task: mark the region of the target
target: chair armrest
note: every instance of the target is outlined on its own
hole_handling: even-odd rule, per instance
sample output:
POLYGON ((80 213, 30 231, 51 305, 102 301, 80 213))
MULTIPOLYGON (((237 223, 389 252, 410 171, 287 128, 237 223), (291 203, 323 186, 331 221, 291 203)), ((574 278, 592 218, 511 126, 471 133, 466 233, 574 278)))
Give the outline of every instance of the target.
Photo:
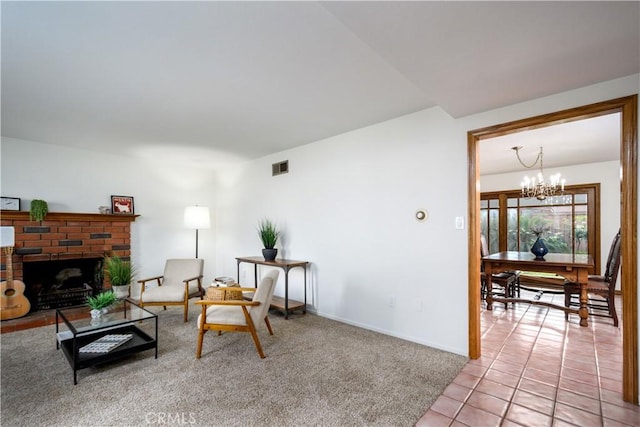
POLYGON ((257 306, 261 303, 257 301, 235 300, 225 300, 221 301, 205 300, 199 300, 194 302, 195 304, 204 305, 202 306, 215 305, 238 306, 257 306))
POLYGON ((200 276, 192 277, 194 278, 183 279, 183 282, 186 283, 190 282, 191 281, 198 280, 203 278, 203 275, 198 275, 200 276))
POLYGON ((162 274, 161 276, 157 276, 149 278, 144 279, 140 279, 139 278, 138 283, 145 283, 152 280, 158 280, 158 281, 163 278, 162 274))
POLYGON ((224 287, 222 288, 228 289, 232 291, 251 292, 253 293, 256 292, 256 288, 254 287, 237 287, 231 286, 229 287, 224 287))
POLYGON ((141 300, 142 298, 142 294, 145 292, 146 288, 146 282, 154 280, 156 280, 158 286, 159 288, 162 284, 161 280, 164 276, 162 274, 161 276, 157 276, 145 279, 141 279, 137 282, 141 284, 140 295, 141 300))

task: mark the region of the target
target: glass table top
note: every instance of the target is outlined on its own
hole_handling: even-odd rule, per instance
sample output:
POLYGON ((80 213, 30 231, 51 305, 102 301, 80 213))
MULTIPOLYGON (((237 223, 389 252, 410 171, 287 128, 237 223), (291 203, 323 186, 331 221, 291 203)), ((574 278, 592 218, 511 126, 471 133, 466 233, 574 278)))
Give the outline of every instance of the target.
POLYGON ((107 308, 107 313, 103 313, 98 319, 91 318, 89 313, 91 309, 87 306, 80 306, 56 309, 56 311, 73 334, 79 334, 87 332, 93 332, 102 329, 106 329, 132 322, 148 319, 152 319, 157 317, 154 313, 150 312, 127 300, 123 300, 115 303, 107 308))

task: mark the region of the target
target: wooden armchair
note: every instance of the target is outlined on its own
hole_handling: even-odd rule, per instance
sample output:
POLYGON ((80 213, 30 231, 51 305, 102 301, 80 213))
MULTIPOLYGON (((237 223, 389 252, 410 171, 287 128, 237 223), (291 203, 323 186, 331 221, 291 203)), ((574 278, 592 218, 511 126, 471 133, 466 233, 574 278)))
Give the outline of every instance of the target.
POLYGON ((188 300, 192 297, 198 296, 202 299, 203 291, 202 287, 203 269, 204 260, 200 259, 169 259, 166 261, 163 275, 139 280, 138 281, 141 285, 140 306, 163 306, 166 311, 166 305, 180 305, 184 306, 184 321, 188 322, 188 300), (150 281, 156 281, 157 287, 149 287, 145 284, 150 281))
POLYGON ((232 288, 246 292, 254 292, 253 301, 239 300, 230 300, 218 301, 202 300, 195 303, 202 306, 202 312, 198 318, 198 327, 199 331, 197 343, 196 358, 201 357, 204 334, 211 329, 217 331, 220 336, 222 331, 247 332, 251 334, 260 358, 265 358, 256 330, 256 325, 264 320, 270 335, 274 335, 268 317, 268 312, 279 275, 279 270, 272 270, 263 277, 257 288, 232 288))

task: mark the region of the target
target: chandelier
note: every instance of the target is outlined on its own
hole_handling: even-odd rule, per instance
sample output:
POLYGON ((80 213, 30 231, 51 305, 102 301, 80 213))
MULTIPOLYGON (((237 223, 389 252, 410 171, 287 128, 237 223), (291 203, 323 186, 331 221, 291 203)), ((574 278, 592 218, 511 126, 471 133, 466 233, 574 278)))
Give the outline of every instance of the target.
POLYGON ((539 161, 540 167, 540 171, 536 177, 531 177, 525 176, 524 180, 521 183, 521 189, 522 197, 535 198, 542 201, 549 197, 563 194, 566 180, 561 178, 561 174, 559 173, 549 176, 549 182, 545 181, 543 167, 543 148, 540 146, 540 151, 535 161, 530 165, 526 165, 521 159, 519 155, 520 146, 511 147, 515 152, 519 162, 523 166, 528 169, 534 167, 539 161))

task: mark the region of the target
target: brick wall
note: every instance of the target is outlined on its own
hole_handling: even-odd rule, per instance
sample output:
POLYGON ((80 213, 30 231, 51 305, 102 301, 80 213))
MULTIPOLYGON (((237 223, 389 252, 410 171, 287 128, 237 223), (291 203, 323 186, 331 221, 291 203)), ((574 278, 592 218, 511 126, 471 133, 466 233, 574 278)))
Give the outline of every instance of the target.
MULTIPOLYGON (((13 226, 15 230, 15 245, 12 261, 13 280, 23 280, 23 263, 29 262, 50 261, 79 258, 100 258, 106 255, 116 254, 127 261, 130 257, 130 249, 131 245, 130 228, 131 224, 138 215, 113 215, 74 213, 48 213, 45 219, 41 222, 29 221, 29 212, 1 211, 0 216, 2 226, 13 226)), ((2 280, 6 280, 6 256, 3 250, 0 274, 2 280)), ((111 284, 104 283, 108 288, 111 284)))

